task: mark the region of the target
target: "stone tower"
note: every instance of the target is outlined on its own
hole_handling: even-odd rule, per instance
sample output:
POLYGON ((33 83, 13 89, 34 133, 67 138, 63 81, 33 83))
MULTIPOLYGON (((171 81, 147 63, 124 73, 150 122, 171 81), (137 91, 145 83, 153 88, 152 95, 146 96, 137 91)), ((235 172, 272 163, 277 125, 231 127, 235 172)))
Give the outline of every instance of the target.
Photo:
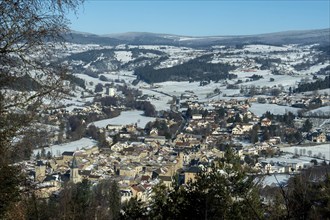
POLYGON ((177 161, 177 162, 175 166, 175 170, 177 171, 178 169, 182 169, 184 164, 184 158, 183 158, 184 156, 183 152, 179 152, 177 158, 176 157, 177 161))
POLYGON ((77 161, 75 157, 76 156, 74 156, 71 163, 70 172, 70 179, 73 183, 77 183, 81 181, 80 174, 79 176, 78 170, 78 166, 77 161))
POLYGON ((39 160, 38 162, 37 160, 37 163, 35 167, 35 181, 41 182, 45 179, 46 173, 46 165, 42 162, 44 161, 39 160))

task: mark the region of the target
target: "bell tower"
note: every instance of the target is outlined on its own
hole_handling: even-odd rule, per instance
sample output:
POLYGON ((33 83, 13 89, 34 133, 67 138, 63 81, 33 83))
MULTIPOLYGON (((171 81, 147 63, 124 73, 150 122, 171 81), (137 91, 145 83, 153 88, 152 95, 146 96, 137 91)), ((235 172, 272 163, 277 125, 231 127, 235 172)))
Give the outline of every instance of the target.
POLYGON ((44 161, 39 160, 38 162, 37 160, 37 163, 35 167, 35 181, 41 182, 45 179, 46 173, 46 165, 42 162, 44 161))
POLYGON ((79 176, 78 170, 78 166, 77 161, 75 157, 76 156, 74 156, 71 163, 70 172, 70 179, 73 183, 77 183, 81 181, 80 174, 79 176))

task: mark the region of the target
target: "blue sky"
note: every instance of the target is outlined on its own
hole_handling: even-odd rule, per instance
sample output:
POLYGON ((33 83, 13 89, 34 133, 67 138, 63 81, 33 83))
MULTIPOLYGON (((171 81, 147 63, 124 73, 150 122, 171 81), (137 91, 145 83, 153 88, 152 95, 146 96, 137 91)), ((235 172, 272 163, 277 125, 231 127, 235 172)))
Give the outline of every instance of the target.
POLYGON ((233 35, 238 35, 268 33, 281 31, 294 30, 321 29, 330 27, 330 0, 313 1, 305 0, 300 1, 296 0, 278 0, 274 1, 266 0, 253 1, 245 0, 239 1, 235 0, 191 1, 156 1, 123 0, 119 1, 109 0, 88 0, 79 8, 77 15, 69 14, 68 17, 71 23, 70 28, 77 31, 99 34, 105 34, 129 32, 148 32, 174 34, 192 36, 233 35))

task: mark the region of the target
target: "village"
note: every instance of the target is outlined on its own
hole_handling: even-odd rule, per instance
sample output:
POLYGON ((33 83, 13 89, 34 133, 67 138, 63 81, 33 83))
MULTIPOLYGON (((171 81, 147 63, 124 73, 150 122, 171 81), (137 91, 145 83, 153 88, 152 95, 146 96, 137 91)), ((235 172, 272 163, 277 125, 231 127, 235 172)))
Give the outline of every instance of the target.
POLYGON ((202 1, 147 1, 26 0, 0 0, 0 202, 0 220, 47 219, 112 219, 192 219, 329 219, 330 213, 330 38, 328 1, 280 1, 254 2, 202 1))
MULTIPOLYGON (((216 158, 223 158, 227 148, 233 149, 250 174, 266 178, 276 175, 283 175, 287 178, 307 168, 329 163, 329 154, 304 149, 304 146, 323 146, 326 153, 328 149, 330 131, 328 127, 319 127, 311 125, 308 117, 295 115, 290 112, 280 115, 274 115, 267 111, 261 116, 253 114, 249 109, 252 103, 258 103, 258 98, 254 97, 243 99, 230 98, 205 102, 198 100, 192 91, 188 91, 175 101, 171 103, 171 110, 164 112, 151 120, 146 127, 140 127, 137 123, 123 124, 107 124, 96 129, 104 138, 105 143, 100 146, 100 141, 87 142, 86 146, 78 145, 66 151, 64 143, 61 152, 51 154, 38 151, 38 155, 34 155, 30 161, 20 163, 28 175, 37 196, 41 198, 47 198, 58 195, 65 182, 78 183, 85 179, 95 184, 104 179, 114 179, 118 184, 120 189, 122 202, 135 198, 146 203, 150 200, 153 186, 161 183, 171 188, 174 182, 181 185, 185 185, 190 181, 194 181, 199 172, 207 172, 216 158), (299 146, 293 152, 287 151, 292 146, 299 146)), ((266 104, 278 104, 290 106, 299 103, 309 106, 313 104, 316 99, 320 101, 320 106, 329 106, 329 96, 314 94, 302 97, 283 93, 280 97, 271 96, 266 99, 266 104)), ((90 112, 102 112, 102 105, 98 101, 86 107, 70 112, 70 115, 81 115, 90 112)), ((48 116, 55 121, 63 111, 58 111, 56 115, 48 116)), ((269 182, 265 184, 279 185, 279 182, 269 182)), ((128 110, 122 107, 111 107, 123 110, 128 110)), ((99 122, 95 122, 90 124, 94 126, 99 122)))

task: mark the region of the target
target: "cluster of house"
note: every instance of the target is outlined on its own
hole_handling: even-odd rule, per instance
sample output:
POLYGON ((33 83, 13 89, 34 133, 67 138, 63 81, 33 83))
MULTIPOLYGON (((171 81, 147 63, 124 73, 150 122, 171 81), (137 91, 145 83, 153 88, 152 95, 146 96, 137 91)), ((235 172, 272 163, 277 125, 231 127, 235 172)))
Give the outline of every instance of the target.
MULTIPOLYGON (((249 111, 249 106, 245 100, 215 101, 207 105, 207 114, 193 114, 181 131, 172 139, 167 139, 163 136, 159 136, 157 128, 153 128, 147 136, 138 138, 138 141, 129 141, 130 136, 135 134, 136 130, 134 125, 126 126, 123 133, 123 126, 115 125, 108 125, 105 132, 116 131, 121 135, 119 140, 108 148, 101 148, 95 147, 77 151, 64 151, 61 156, 50 159, 30 162, 25 162, 25 169, 32 180, 36 185, 36 192, 39 197, 49 197, 60 191, 64 181, 70 181, 77 183, 85 179, 95 183, 104 179, 111 178, 116 180, 119 184, 122 196, 122 201, 135 197, 143 201, 149 201, 153 186, 161 182, 168 187, 172 187, 173 178, 176 174, 181 185, 195 180, 197 173, 204 167, 209 167, 214 159, 224 157, 224 150, 217 147, 218 143, 230 143, 242 135, 247 135, 256 123, 261 127, 271 126, 273 122, 267 118, 261 119, 249 111), (219 107, 225 109, 225 118, 220 121, 215 120, 219 107), (249 122, 226 122, 231 117, 247 118, 249 122), (201 128, 208 128, 206 134, 196 134, 201 128)), ((284 173, 296 171, 312 165, 308 160, 305 164, 300 161, 272 161, 266 158, 260 160, 251 167, 257 173, 265 174, 270 173, 284 173)), ((242 159, 246 156, 258 156, 262 150, 278 150, 278 146, 281 142, 280 137, 273 137, 266 141, 253 144, 243 144, 235 149, 237 153, 242 159)), ((187 100, 186 105, 193 110, 204 112, 206 103, 195 102, 187 100)), ((316 139, 311 139, 315 142, 327 142, 324 132, 319 132, 316 139)))
MULTIPOLYGON (((317 95, 319 96, 309 95, 311 96, 305 95, 301 96, 297 95, 284 94, 281 96, 269 96, 265 97, 265 103, 272 104, 282 105, 300 108, 305 108, 311 104, 318 104, 323 106, 328 105, 330 104, 330 102, 329 95, 327 94, 317 95)), ((255 96, 252 97, 247 99, 249 103, 258 102, 258 98, 255 96)))
MULTIPOLYGON (((152 187, 159 182, 163 182, 167 186, 171 188, 174 174, 180 171, 185 183, 190 180, 194 179, 198 171, 189 169, 183 170, 189 159, 188 155, 180 152, 174 152, 171 146, 159 144, 152 146, 152 144, 146 144, 142 143, 121 143, 121 150, 116 149, 110 153, 105 149, 100 149, 96 147, 84 150, 63 152, 61 156, 46 160, 39 160, 34 163, 25 161, 24 165, 30 179, 36 184, 35 191, 37 196, 45 198, 49 197, 59 192, 64 182, 69 181, 76 183, 81 182, 84 178, 96 183, 103 179, 112 178, 118 181, 122 194, 123 201, 135 196, 145 202, 149 197, 152 187)), ((207 157, 195 151, 195 156, 207 161, 207 157)), ((219 151, 212 155, 215 157, 219 151)))

